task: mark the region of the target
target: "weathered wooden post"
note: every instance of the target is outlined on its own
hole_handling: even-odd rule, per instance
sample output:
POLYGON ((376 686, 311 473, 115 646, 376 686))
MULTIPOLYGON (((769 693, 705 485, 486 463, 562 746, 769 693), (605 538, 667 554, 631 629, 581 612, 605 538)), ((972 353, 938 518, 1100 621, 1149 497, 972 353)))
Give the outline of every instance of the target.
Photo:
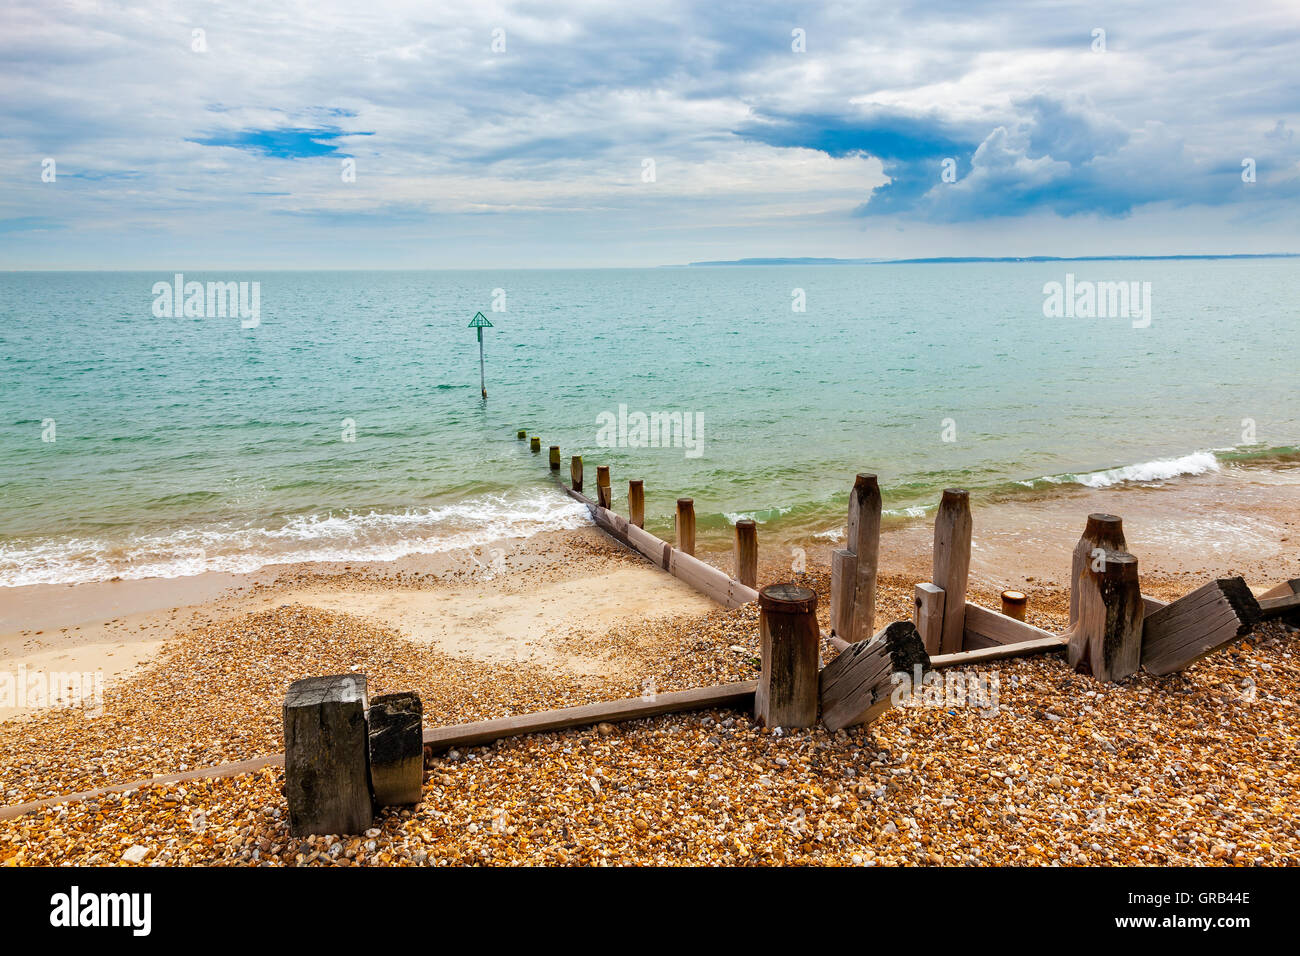
POLYGON ((1214 580, 1176 601, 1145 614, 1142 624, 1141 657, 1143 669, 1158 676, 1178 671, 1225 644, 1251 632, 1258 621, 1273 614, 1287 598, 1257 600, 1241 577, 1214 580))
POLYGON ((423 778, 422 704, 418 692, 409 691, 377 696, 371 702, 368 714, 368 737, 371 783, 375 804, 382 806, 414 805, 420 802, 423 778))
POLYGON ((283 707, 285 759, 285 794, 288 805, 290 831, 294 836, 361 833, 372 825, 373 811, 367 764, 368 751, 366 678, 363 673, 305 678, 291 683, 283 707))
POLYGON ((914 591, 914 610, 913 621, 927 654, 938 655, 942 644, 943 619, 945 603, 945 591, 931 582, 916 584, 914 591))
POLYGON ((856 477, 850 500, 848 527, 848 546, 856 556, 854 583, 853 614, 850 643, 870 639, 874 633, 879 540, 881 526, 882 502, 876 474, 859 473, 856 477))
POLYGON ((1027 595, 1023 592, 1016 590, 1003 590, 1001 594, 1001 614, 1023 622, 1025 620, 1027 603, 1027 595))
POLYGON ((752 519, 739 519, 735 526, 735 555, 736 579, 748 587, 755 588, 757 583, 758 548, 756 530, 756 522, 752 519))
POLYGON ((532 436, 530 440, 530 451, 534 453, 539 453, 541 449, 541 442, 539 436, 532 436))
POLYGON ((629 522, 639 528, 644 528, 645 501, 644 496, 644 482, 640 479, 629 480, 628 489, 629 522))
POLYGON ((816 724, 818 715, 819 631, 816 616, 816 594, 812 590, 792 584, 774 584, 762 589, 759 596, 761 652, 761 673, 755 695, 755 717, 769 727, 809 727, 816 724))
POLYGON ((940 654, 961 652, 964 638, 965 608, 971 552, 972 519, 969 504, 969 494, 965 489, 944 489, 935 522, 933 564, 933 584, 944 591, 943 619, 940 654))
POLYGON ((1088 516, 1084 532, 1073 550, 1070 589, 1069 625, 1073 625, 1078 620, 1078 605, 1081 579, 1097 550, 1127 551, 1121 518, 1112 514, 1094 513, 1088 516))
POLYGON ((1140 591, 1137 558, 1125 552, 1106 550, 1087 565, 1081 579, 1077 622, 1067 631, 1069 639, 1067 657, 1070 666, 1083 673, 1090 673, 1099 681, 1118 681, 1135 674, 1141 665, 1144 606, 1140 591))
POLYGON ((610 466, 600 465, 597 468, 597 503, 601 508, 612 509, 612 502, 610 470, 610 466))
POLYGON ((693 556, 695 552, 695 516, 692 498, 678 498, 675 522, 677 548, 685 553, 693 556))
POLYGON ((583 459, 581 455, 575 455, 571 457, 571 485, 573 490, 577 492, 582 492, 583 488, 583 459))
POLYGON ((831 731, 872 721, 891 706, 897 685, 893 678, 894 673, 903 672, 911 683, 930 668, 930 660, 914 624, 909 621, 900 621, 889 625, 871 639, 850 644, 820 672, 820 699, 822 722, 831 731))
POLYGON ((854 590, 853 584, 856 580, 856 556, 851 549, 834 549, 831 556, 832 585, 831 590, 831 633, 851 643, 853 632, 854 590))
POLYGON ((557 472, 560 470, 561 464, 560 445, 549 446, 549 460, 550 470, 557 472))
POLYGON ((517 432, 517 439, 522 440, 526 439, 527 435, 527 431, 524 429, 519 429, 517 432))

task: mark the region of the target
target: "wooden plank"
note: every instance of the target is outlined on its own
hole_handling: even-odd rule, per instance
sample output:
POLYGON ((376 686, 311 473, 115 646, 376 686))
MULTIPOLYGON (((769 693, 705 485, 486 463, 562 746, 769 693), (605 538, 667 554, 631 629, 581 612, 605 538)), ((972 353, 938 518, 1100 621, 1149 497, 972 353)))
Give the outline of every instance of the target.
POLYGON ((876 594, 882 509, 882 501, 876 474, 859 473, 856 477, 850 500, 849 530, 853 535, 846 545, 856 556, 853 584, 853 613, 849 630, 842 635, 852 642, 866 640, 875 632, 876 594))
POLYGON ((985 639, 988 643, 982 646, 1014 644, 1026 641, 1058 637, 1050 632, 972 603, 967 602, 966 606, 965 625, 967 641, 973 636, 985 639))
POLYGON ((1170 603, 1160 599, 1144 594, 1142 598, 1145 613, 1148 615, 1170 603))
POLYGON ((935 669, 972 664, 980 664, 993 661, 1037 654, 1066 649, 1068 642, 1064 636, 1052 635, 1045 638, 1009 644, 994 645, 987 648, 931 657, 931 666, 935 669))
POLYGON ((851 643, 853 631, 852 625, 856 576, 856 556, 850 549, 835 549, 831 556, 831 606, 830 610, 832 634, 851 643))
POLYGON ((914 611, 913 620, 927 652, 933 656, 939 654, 941 649, 943 613, 946 596, 942 588, 932 583, 927 582, 916 584, 914 591, 914 611))
POLYGON ((751 710, 757 681, 746 681, 729 684, 620 700, 583 705, 555 710, 428 729, 423 734, 424 746, 435 753, 458 747, 478 746, 509 737, 569 729, 604 722, 613 723, 690 710, 726 709, 751 710))
POLYGON ((933 583, 945 591, 944 614, 940 649, 943 654, 961 651, 964 635, 964 618, 970 561, 972 524, 968 492, 960 489, 944 489, 935 523, 933 561, 933 583))
POLYGON ((1150 673, 1160 675, 1180 670, 1240 636, 1248 633, 1261 618, 1262 610, 1243 578, 1216 579, 1151 614, 1144 622, 1142 645, 1142 666, 1150 673))
POLYGON ((221 779, 259 771, 268 768, 283 767, 283 754, 274 754, 208 768, 199 768, 173 774, 153 776, 95 789, 50 797, 15 805, 0 807, 0 821, 13 819, 32 812, 66 803, 80 802, 101 797, 111 793, 124 793, 155 786, 163 786, 203 779, 221 779))
POLYGON ((627 531, 627 541, 628 545, 665 571, 669 570, 672 549, 670 545, 652 534, 633 524, 629 523, 627 531))
POLYGON ((1258 600, 1262 618, 1267 619, 1286 616, 1300 612, 1300 592, 1291 595, 1267 599, 1258 600))
POLYGON ((1300 578, 1294 578, 1283 582, 1265 591, 1257 597, 1260 601, 1288 596, 1294 594, 1300 593, 1300 578))

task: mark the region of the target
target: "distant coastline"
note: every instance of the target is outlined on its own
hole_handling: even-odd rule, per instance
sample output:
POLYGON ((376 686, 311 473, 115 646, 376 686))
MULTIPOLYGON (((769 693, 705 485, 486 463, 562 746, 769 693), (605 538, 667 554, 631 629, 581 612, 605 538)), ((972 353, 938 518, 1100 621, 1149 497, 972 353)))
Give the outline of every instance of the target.
POLYGON ((852 259, 804 257, 776 258, 747 258, 732 260, 693 261, 683 266, 664 266, 668 268, 734 266, 782 266, 787 265, 818 266, 915 264, 1084 262, 1105 261, 1167 261, 1294 258, 1300 257, 1300 253, 1269 253, 1263 254, 1147 255, 1076 256, 972 257, 932 257, 893 259, 883 258, 856 258, 852 259))

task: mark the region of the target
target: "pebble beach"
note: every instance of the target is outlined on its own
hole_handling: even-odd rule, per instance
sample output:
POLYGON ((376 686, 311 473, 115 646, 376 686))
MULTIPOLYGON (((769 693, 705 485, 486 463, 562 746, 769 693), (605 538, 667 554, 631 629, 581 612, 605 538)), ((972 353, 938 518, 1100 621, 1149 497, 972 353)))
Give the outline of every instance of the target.
MULTIPOLYGON (((0 821, 0 865, 865 865, 1277 865, 1300 860, 1300 791, 1297 633, 1272 622, 1179 674, 1106 685, 1067 670, 1063 652, 982 665, 980 677, 997 683, 997 708, 898 706, 870 725, 842 731, 766 729, 736 710, 695 712, 522 737, 427 757, 423 800, 416 808, 382 810, 365 834, 291 839, 278 765, 231 777, 162 782, 50 806, 0 821)), ((311 585, 339 590, 436 589, 450 585, 445 573, 390 575, 369 569, 318 576, 287 575, 255 588, 258 609, 178 630, 149 663, 110 683, 101 715, 53 709, 0 724, 0 791, 7 806, 275 754, 282 749, 280 704, 289 681, 314 674, 365 672, 371 694, 417 689, 429 727, 660 692, 757 678, 759 660, 756 607, 696 609, 654 619, 548 629, 546 655, 525 661, 477 660, 416 641, 374 618, 278 600, 311 585)), ((535 575, 588 573, 593 581, 641 560, 593 533, 575 532, 572 541, 531 565, 535 575)), ((1030 586, 1030 623, 1057 631, 1065 624, 1069 595, 1058 586, 1030 586)), ((878 609, 882 620, 910 618, 912 577, 883 574, 878 609)), ((817 591, 824 627, 830 576, 816 561, 793 579, 817 591)), ((1184 580, 1144 578, 1144 591, 1167 600, 1186 591, 1184 580)), ((971 600, 996 607, 997 589, 976 584, 971 600)), ((762 566, 761 581, 792 577, 788 569, 762 566)), ((522 587, 508 577, 483 589, 522 587)))

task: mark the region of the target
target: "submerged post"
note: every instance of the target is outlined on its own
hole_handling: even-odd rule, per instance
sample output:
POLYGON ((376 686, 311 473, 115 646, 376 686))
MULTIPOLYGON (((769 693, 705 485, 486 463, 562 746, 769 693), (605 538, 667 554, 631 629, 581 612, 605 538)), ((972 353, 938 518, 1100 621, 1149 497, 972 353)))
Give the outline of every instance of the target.
POLYGON ((816 594, 812 590, 792 584, 776 584, 763 588, 759 594, 761 653, 761 673, 755 695, 755 717, 769 727, 811 727, 818 721, 819 632, 816 616, 816 594))
POLYGON ((644 483, 642 479, 629 480, 628 489, 629 523, 644 529, 644 483))
POLYGON ((971 552, 972 521, 967 490, 949 488, 944 490, 935 522, 933 564, 933 583, 945 592, 940 654, 959 653, 963 645, 966 598, 971 552))
POLYGON ((549 446, 549 463, 551 471, 559 471, 561 464, 560 445, 549 446))
POLYGON ((756 522, 752 519, 740 519, 735 526, 735 555, 736 579, 748 587, 757 588, 757 570, 758 550, 756 530, 756 522))
POLYGON ((572 489, 576 492, 582 492, 583 488, 583 459, 581 455, 575 455, 571 457, 571 483, 572 489))
POLYGON ((685 553, 693 556, 695 552, 695 530, 696 526, 693 498, 678 498, 677 502, 676 519, 675 518, 677 548, 685 553))
POLYGON ((541 448, 541 441, 539 436, 533 435, 530 440, 530 451, 534 453, 540 452, 541 448))
POLYGON ((517 440, 525 440, 527 437, 527 433, 526 429, 518 429, 517 432, 517 440))

